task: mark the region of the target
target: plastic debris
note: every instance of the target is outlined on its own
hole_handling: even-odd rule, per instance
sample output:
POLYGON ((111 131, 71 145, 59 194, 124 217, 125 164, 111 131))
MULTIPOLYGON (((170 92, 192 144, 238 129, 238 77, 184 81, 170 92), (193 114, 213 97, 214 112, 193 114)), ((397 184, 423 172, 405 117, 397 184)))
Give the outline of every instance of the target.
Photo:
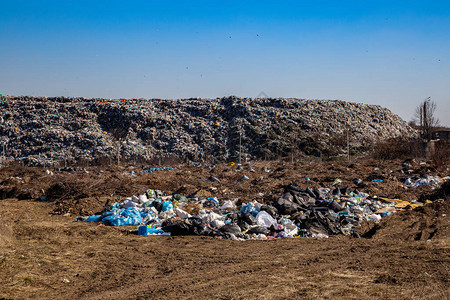
POLYGON ((262 227, 268 228, 271 226, 277 226, 277 221, 265 211, 260 211, 256 216, 256 221, 259 226, 264 226, 262 227))
POLYGON ((244 203, 239 207, 236 206, 237 199, 218 199, 214 197, 188 197, 178 194, 166 197, 162 191, 150 189, 138 197, 134 196, 126 198, 121 203, 115 203, 96 215, 76 218, 76 221, 95 222, 109 226, 142 225, 138 229, 138 235, 205 235, 235 240, 285 238, 292 237, 326 237, 337 234, 357 236, 354 229, 364 220, 378 222, 385 217, 401 209, 417 207, 423 203, 412 203, 396 199, 382 198, 373 198, 366 194, 356 190, 351 191, 348 187, 338 188, 301 188, 296 185, 292 184, 285 187, 281 197, 265 203, 255 201, 244 203))
POLYGON ((433 186, 437 186, 441 184, 443 180, 440 177, 436 176, 431 176, 426 174, 421 177, 417 176, 411 177, 404 179, 403 183, 409 187, 416 188, 427 185, 433 186))
POLYGON ((338 178, 337 179, 336 178, 332 184, 334 186, 338 185, 342 183, 342 180, 338 178))
POLYGON ((177 169, 174 167, 153 167, 142 171, 142 173, 150 173, 150 174, 157 171, 165 171, 177 169))
POLYGON ((363 183, 363 180, 359 178, 355 178, 351 181, 356 185, 359 185, 363 183))
POLYGON ((240 180, 249 180, 250 178, 246 175, 245 174, 241 176, 243 177, 240 178, 240 180))
POLYGON ((143 225, 138 227, 138 235, 146 236, 149 235, 170 235, 170 233, 168 232, 164 232, 161 228, 157 228, 147 225, 143 225))

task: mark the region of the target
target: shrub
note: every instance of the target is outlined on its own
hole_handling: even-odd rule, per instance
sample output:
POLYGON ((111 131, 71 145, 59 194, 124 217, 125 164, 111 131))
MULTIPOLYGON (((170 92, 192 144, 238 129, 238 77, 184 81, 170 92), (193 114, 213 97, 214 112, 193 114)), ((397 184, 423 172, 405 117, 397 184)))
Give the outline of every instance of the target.
POLYGON ((403 159, 408 158, 423 157, 425 153, 425 148, 423 142, 417 139, 408 139, 400 137, 396 137, 385 141, 381 141, 375 144, 373 152, 374 159, 386 160, 395 159, 403 159))
POLYGON ((445 168, 449 166, 450 160, 450 142, 448 141, 440 141, 436 143, 434 152, 431 156, 430 158, 435 168, 445 168))

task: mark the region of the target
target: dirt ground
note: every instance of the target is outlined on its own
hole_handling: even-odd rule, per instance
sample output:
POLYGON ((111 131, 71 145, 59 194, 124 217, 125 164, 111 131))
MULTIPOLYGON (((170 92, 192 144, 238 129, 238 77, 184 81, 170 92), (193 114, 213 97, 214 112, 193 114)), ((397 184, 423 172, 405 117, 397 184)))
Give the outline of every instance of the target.
POLYGON ((243 171, 237 171, 236 166, 196 167, 180 166, 175 170, 143 174, 134 169, 138 177, 129 176, 130 168, 90 168, 86 171, 45 173, 42 169, 3 169, 0 173, 0 194, 5 199, 0 201, 0 298, 11 299, 98 299, 102 298, 123 299, 159 299, 166 298, 193 299, 284 299, 288 298, 353 299, 393 298, 404 299, 449 299, 450 240, 448 184, 436 191, 429 187, 405 188, 399 178, 424 173, 443 177, 448 175, 448 170, 436 170, 425 164, 414 162, 407 169, 401 166, 402 161, 360 161, 351 163, 304 162, 299 164, 259 162, 244 166, 243 171), (245 202, 252 200, 269 201, 281 193, 284 185, 295 182, 301 187, 330 186, 336 178, 342 179, 343 184, 374 195, 408 200, 429 198, 433 202, 411 211, 402 211, 385 218, 378 225, 366 224, 361 229, 362 238, 358 239, 345 236, 333 236, 327 239, 313 239, 301 238, 243 242, 203 237, 167 237, 155 236, 144 237, 134 234, 136 226, 106 227, 91 223, 74 222, 75 216, 91 214, 101 210, 104 205, 151 188, 180 193, 233 198, 238 198, 245 202), (365 182, 356 188, 351 181, 356 176, 365 182), (220 179, 220 183, 206 180, 211 175, 220 179), (247 181, 237 180, 244 174, 251 178, 247 181), (383 183, 374 183, 371 179, 384 179, 383 183), (38 201, 42 195, 47 195, 46 201, 38 201), (272 172, 263 171, 264 165, 272 172), (248 170, 251 165, 255 172, 248 170))

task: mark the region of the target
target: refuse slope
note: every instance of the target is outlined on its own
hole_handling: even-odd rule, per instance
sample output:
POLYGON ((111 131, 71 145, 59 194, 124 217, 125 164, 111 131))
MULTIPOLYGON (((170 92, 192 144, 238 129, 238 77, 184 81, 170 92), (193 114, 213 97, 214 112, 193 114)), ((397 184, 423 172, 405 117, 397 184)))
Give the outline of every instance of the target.
POLYGON ((237 159, 240 152, 243 159, 265 158, 270 159, 293 152, 319 156, 340 154, 329 145, 341 145, 348 129, 352 145, 360 146, 376 140, 399 136, 407 137, 417 134, 406 122, 389 110, 380 106, 334 100, 268 99, 248 99, 236 98, 165 100, 158 99, 144 100, 110 100, 100 99, 3 96, 0 105, 0 131, 3 154, 12 159, 22 159, 30 165, 41 165, 54 161, 81 159, 115 158, 119 152, 122 158, 148 158, 157 155, 173 155, 192 160, 213 159, 217 162, 237 159))

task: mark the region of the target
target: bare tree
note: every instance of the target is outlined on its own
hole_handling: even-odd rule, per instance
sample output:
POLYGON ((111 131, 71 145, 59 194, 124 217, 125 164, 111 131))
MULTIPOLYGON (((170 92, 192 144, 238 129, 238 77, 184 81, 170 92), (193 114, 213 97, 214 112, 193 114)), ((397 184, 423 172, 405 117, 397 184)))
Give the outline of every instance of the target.
POLYGON ((432 102, 430 97, 428 97, 416 108, 415 115, 415 122, 416 120, 421 131, 422 137, 429 141, 431 140, 434 129, 439 124, 439 120, 435 116, 436 104, 433 100, 432 102))

